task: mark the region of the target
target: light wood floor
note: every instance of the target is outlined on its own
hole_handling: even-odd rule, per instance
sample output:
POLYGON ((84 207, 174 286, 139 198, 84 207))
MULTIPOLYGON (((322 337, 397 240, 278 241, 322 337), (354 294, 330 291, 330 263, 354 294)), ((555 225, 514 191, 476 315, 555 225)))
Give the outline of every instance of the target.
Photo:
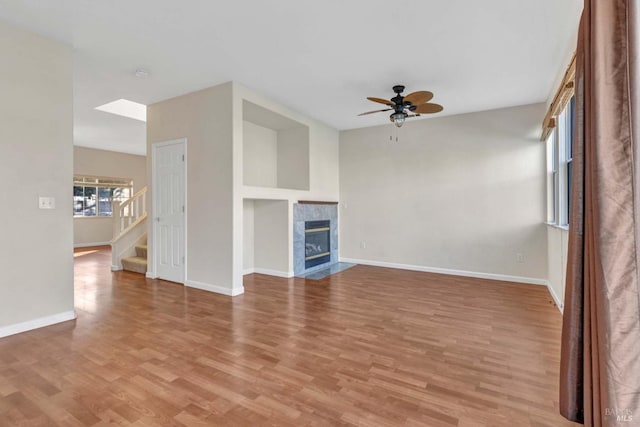
POLYGON ((76 253, 75 277, 77 320, 0 340, 0 426, 82 426, 105 425, 166 426, 347 425, 372 426, 571 426, 558 415, 557 394, 561 317, 543 287, 359 266, 320 281, 288 280, 259 275, 245 276, 245 294, 234 299, 124 272, 111 273, 108 250, 84 249, 76 253))

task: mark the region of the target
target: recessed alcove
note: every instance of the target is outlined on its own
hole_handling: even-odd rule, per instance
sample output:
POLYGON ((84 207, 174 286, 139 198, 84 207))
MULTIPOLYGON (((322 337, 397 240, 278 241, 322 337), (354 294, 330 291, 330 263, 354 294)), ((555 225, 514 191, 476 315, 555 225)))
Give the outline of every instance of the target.
POLYGON ((274 188, 302 190, 309 191, 309 127, 301 123, 246 100, 243 100, 243 182, 245 186, 269 187, 274 188))
POLYGON ((286 277, 290 276, 290 237, 289 204, 286 200, 243 199, 243 269, 245 274, 254 272, 286 277))

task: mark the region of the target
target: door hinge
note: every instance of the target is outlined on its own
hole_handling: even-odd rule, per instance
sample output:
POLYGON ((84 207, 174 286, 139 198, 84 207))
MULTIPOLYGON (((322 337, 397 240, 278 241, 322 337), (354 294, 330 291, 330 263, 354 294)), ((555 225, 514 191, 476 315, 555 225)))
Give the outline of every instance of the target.
POLYGON ((182 158, 183 163, 185 160, 185 156, 183 153, 182 158))
POLYGON ((185 207, 183 204, 182 209, 183 214, 185 211, 185 207))

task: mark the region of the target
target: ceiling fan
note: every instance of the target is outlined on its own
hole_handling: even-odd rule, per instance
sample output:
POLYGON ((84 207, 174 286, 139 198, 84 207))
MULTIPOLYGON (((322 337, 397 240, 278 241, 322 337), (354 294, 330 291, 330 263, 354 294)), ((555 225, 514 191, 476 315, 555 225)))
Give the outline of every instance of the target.
POLYGON ((387 105, 389 108, 371 111, 359 114, 361 116, 379 112, 393 111, 390 116, 390 120, 398 127, 402 126, 406 118, 419 116, 422 114, 428 114, 437 113, 443 110, 442 105, 427 102, 433 98, 433 93, 428 91, 418 91, 402 96, 405 86, 401 85, 397 85, 392 87, 396 95, 389 100, 373 97, 367 97, 368 100, 387 105))

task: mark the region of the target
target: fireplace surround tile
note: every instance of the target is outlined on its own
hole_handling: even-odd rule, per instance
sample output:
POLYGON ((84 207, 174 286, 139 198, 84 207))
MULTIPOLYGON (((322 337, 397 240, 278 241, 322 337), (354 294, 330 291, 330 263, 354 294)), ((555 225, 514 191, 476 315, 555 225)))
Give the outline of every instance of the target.
POLYGON ((338 262, 338 213, 336 204, 302 204, 298 203, 293 205, 293 244, 294 266, 294 275, 301 275, 324 268, 338 262), (330 220, 330 259, 329 263, 325 263, 305 270, 305 221, 330 220))

